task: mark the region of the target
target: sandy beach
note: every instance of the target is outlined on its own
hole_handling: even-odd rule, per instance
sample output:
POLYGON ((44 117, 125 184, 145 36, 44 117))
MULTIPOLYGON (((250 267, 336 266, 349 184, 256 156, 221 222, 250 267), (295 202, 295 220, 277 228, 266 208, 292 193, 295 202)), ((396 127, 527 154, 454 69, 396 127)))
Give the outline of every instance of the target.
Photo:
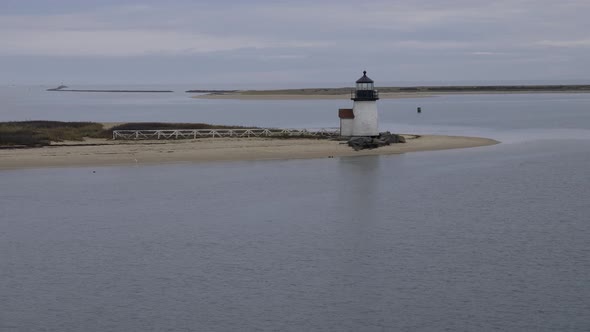
POLYGON ((356 151, 339 141, 310 139, 237 138, 213 138, 193 140, 167 141, 115 141, 100 139, 88 139, 83 142, 68 142, 40 148, 20 149, 0 149, 0 170, 30 168, 120 165, 136 165, 170 163, 226 161, 323 158, 396 154, 410 152, 474 147, 498 144, 495 140, 484 138, 452 136, 420 136, 404 135, 408 139, 406 144, 395 144, 377 149, 356 151))

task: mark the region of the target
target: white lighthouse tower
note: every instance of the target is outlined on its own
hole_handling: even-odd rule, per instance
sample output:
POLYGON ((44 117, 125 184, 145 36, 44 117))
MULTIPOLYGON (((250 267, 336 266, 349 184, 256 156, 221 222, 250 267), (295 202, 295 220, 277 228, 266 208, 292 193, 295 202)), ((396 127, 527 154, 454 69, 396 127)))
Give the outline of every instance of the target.
POLYGON ((363 76, 356 81, 356 88, 353 92, 351 99, 354 101, 352 113, 354 118, 352 124, 351 136, 379 136, 378 121, 378 115, 376 102, 379 98, 378 91, 374 89, 374 81, 369 78, 366 74, 366 71, 363 71, 363 76))

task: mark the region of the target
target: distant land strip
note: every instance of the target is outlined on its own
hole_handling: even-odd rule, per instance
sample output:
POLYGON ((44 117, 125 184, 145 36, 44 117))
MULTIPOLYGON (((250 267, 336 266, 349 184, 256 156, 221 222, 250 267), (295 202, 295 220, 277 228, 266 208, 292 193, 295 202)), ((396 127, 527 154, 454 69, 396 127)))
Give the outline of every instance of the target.
MULTIPOLYGON (((468 93, 515 93, 522 92, 526 93, 531 92, 560 92, 564 93, 573 92, 590 92, 590 85, 493 85, 489 86, 422 86, 400 87, 378 87, 376 88, 383 97, 394 96, 398 94, 410 95, 414 94, 421 95, 427 94, 432 95, 442 93, 451 93, 455 94, 468 93)), ((203 93, 210 97, 220 96, 234 97, 277 96, 336 96, 349 94, 355 88, 349 87, 340 87, 338 88, 311 88, 289 89, 263 90, 229 90, 197 89, 184 91, 187 93, 203 93)), ((175 91, 169 90, 130 90, 108 89, 68 89, 63 86, 55 88, 47 89, 47 91, 72 92, 95 92, 118 93, 170 93, 175 91)))
MULTIPOLYGON (((550 92, 564 92, 577 91, 590 92, 590 85, 493 85, 491 86, 425 86, 403 87, 377 87, 376 89, 381 93, 401 93, 424 92, 428 93, 437 92, 525 92, 529 91, 550 92)), ((328 95, 339 94, 348 94, 354 88, 350 87, 343 87, 339 88, 313 88, 293 89, 271 90, 250 90, 240 91, 240 94, 247 95, 263 95, 276 94, 280 95, 293 94, 308 94, 317 95, 324 94, 328 95)))
POLYGON ((239 90, 201 90, 197 89, 195 90, 188 90, 184 92, 189 93, 213 93, 211 94, 220 93, 232 93, 239 92, 239 90))
MULTIPOLYGON (((396 98, 407 98, 430 97, 438 95, 451 94, 501 94, 524 93, 590 93, 590 85, 492 85, 488 86, 422 86, 400 87, 375 87, 379 92, 379 97, 383 99, 396 98)), ((355 88, 350 87, 341 87, 337 88, 311 88, 289 89, 265 90, 209 90, 188 90, 191 91, 198 91, 206 94, 193 96, 193 98, 218 99, 268 100, 327 99, 340 99, 350 95, 355 88)))

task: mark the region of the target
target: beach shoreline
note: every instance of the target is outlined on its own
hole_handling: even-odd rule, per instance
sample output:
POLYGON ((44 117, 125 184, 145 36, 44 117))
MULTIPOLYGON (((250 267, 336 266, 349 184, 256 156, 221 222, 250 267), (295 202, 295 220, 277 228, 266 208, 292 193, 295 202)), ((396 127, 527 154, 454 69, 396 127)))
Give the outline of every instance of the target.
POLYGON ((404 135, 407 139, 407 143, 395 144, 370 150, 355 151, 342 141, 319 139, 240 138, 211 138, 192 140, 158 141, 115 141, 103 139, 87 139, 83 142, 65 142, 39 148, 15 149, 0 149, 0 170, 7 170, 54 167, 81 167, 127 165, 147 165, 160 164, 268 160, 311 159, 398 154, 412 152, 477 147, 498 144, 499 142, 492 139, 475 137, 424 135, 404 135))

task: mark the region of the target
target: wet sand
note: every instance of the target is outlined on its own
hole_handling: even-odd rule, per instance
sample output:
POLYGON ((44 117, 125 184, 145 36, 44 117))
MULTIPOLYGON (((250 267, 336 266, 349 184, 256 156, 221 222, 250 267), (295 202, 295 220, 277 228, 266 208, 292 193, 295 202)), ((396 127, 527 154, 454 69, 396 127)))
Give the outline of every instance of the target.
POLYGON ((263 160, 323 158, 375 155, 383 155, 422 151, 476 147, 497 144, 495 140, 485 138, 452 136, 420 136, 404 135, 408 139, 406 144, 396 144, 371 150, 354 151, 343 142, 323 139, 286 139, 264 138, 212 138, 193 140, 165 141, 115 141, 100 139, 89 139, 83 142, 68 142, 40 148, 18 149, 0 149, 0 169, 8 169, 120 165, 133 165, 227 161, 263 160))

